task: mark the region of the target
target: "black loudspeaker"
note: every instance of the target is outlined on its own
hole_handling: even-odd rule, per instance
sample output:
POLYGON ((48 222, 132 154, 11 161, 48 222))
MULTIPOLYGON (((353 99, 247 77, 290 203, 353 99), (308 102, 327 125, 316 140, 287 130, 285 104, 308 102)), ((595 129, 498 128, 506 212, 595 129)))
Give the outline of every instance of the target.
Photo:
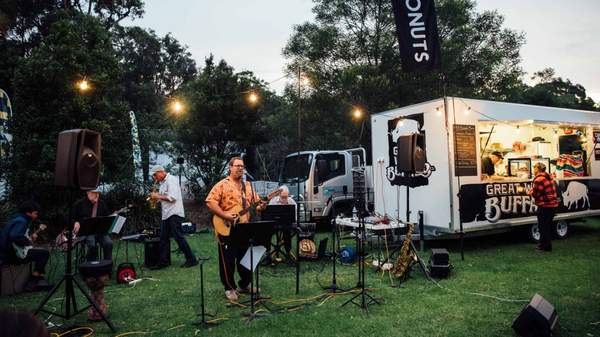
MULTIPOLYGON (((160 238, 149 238, 144 241, 145 246, 144 255, 144 264, 146 268, 157 266, 160 260, 160 238)), ((168 246, 167 248, 169 252, 168 264, 172 263, 171 262, 170 255, 170 240, 166 241, 168 246)))
POLYGON ((55 171, 55 185, 63 187, 76 187, 85 190, 91 190, 98 186, 100 176, 101 160, 101 134, 92 130, 82 129, 61 131, 58 138, 55 171))
POLYGON ((429 259, 429 271, 431 276, 440 278, 449 276, 450 270, 449 252, 446 249, 440 248, 442 249, 431 249, 431 255, 429 259))
POLYGON ((551 337, 556 328, 558 321, 558 317, 555 308, 548 302, 538 294, 535 294, 529 304, 523 309, 519 315, 513 322, 512 327, 518 335, 525 337, 551 337))
POLYGON ((409 135, 401 136, 398 138, 396 160, 398 172, 422 172, 425 170, 426 156, 426 152, 424 149, 425 145, 423 135, 414 133, 409 135))

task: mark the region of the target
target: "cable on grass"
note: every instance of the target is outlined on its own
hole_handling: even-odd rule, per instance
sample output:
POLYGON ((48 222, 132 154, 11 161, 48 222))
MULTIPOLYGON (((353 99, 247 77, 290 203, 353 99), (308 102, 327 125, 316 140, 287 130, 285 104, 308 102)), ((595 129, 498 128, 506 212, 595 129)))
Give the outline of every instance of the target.
POLYGON ((115 337, 120 337, 132 335, 137 334, 149 334, 153 332, 143 331, 131 331, 133 332, 128 332, 116 335, 115 337))
POLYGON ((430 281, 432 282, 441 289, 451 292, 458 293, 468 294, 471 295, 484 297, 493 299, 504 302, 519 303, 527 303, 531 300, 517 299, 509 299, 491 295, 481 293, 471 292, 466 291, 462 292, 451 289, 441 285, 436 281, 433 278, 429 277, 430 281))
POLYGON ((78 331, 84 330, 88 331, 84 333, 83 337, 88 337, 93 335, 94 331, 91 327, 76 327, 78 328, 71 329, 61 333, 51 333, 51 336, 54 337, 59 337, 68 336, 68 335, 78 331))

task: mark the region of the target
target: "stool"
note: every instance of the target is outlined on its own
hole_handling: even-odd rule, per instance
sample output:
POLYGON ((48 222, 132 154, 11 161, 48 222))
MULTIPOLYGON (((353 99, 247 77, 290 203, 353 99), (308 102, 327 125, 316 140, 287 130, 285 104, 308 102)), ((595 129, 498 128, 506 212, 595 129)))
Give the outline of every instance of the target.
POLYGON ((31 263, 17 264, 18 265, 4 264, 0 263, 0 296, 17 294, 22 292, 25 286, 30 277, 31 273, 31 263))

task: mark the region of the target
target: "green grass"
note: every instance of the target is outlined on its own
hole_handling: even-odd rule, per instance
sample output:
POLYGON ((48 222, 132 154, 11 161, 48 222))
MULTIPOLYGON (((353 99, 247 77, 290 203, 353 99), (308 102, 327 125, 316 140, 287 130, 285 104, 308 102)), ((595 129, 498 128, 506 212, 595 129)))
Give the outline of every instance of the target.
MULTIPOLYGON (((271 308, 281 309, 269 317, 257 319, 247 325, 241 315, 247 308, 227 307, 219 277, 213 233, 197 234, 187 238, 198 256, 211 256, 205 267, 206 310, 228 320, 209 330, 202 329, 197 334, 204 336, 507 336, 514 336, 510 324, 526 303, 506 302, 470 294, 481 293, 511 299, 529 300, 537 292, 556 307, 561 327, 558 336, 600 336, 600 219, 589 219, 587 223, 574 224, 570 239, 554 242, 554 250, 551 254, 538 252, 518 233, 513 233, 468 239, 465 245, 465 260, 461 261, 457 241, 432 241, 430 246, 450 248, 453 268, 450 278, 438 282, 443 289, 428 281, 418 269, 414 269, 410 279, 399 287, 391 287, 389 277, 367 270, 367 285, 373 289, 371 295, 383 299, 382 305, 370 305, 368 313, 353 305, 340 306, 352 295, 340 295, 325 301, 307 303, 295 311, 287 312, 284 307, 300 303, 268 304, 271 308)), ((173 267, 158 271, 146 271, 144 276, 150 276, 161 281, 143 281, 134 287, 112 284, 106 288, 110 319, 118 328, 118 334, 133 332, 148 332, 153 336, 194 336, 198 329, 193 324, 200 310, 199 268, 181 269, 178 265, 184 261, 182 255, 173 254, 173 267)), ((295 295, 294 268, 283 265, 261 269, 261 289, 275 302, 314 297, 323 293, 320 287, 331 282, 331 264, 326 261, 302 263, 300 295, 295 295)), ((28 293, 0 298, 0 308, 11 307, 34 311, 44 293, 28 293)), ((356 285, 356 266, 338 266, 338 283, 342 288, 356 285)), ((97 336, 113 336, 104 323, 87 323, 84 313, 66 323, 93 327, 97 336)), ((137 260, 136 253, 143 259, 143 250, 140 244, 130 244, 130 260, 137 260)), ((53 279, 61 275, 61 255, 54 254, 53 279)), ((50 303, 47 308, 61 310, 60 299, 50 303)), ((61 319, 52 317, 51 322, 60 323, 61 319)), ((428 252, 421 254, 426 261, 428 252)), ((83 304, 85 299, 79 298, 78 303, 83 304)), ((123 255, 123 244, 118 255, 123 255)), ((43 320, 49 315, 39 315, 43 320)))

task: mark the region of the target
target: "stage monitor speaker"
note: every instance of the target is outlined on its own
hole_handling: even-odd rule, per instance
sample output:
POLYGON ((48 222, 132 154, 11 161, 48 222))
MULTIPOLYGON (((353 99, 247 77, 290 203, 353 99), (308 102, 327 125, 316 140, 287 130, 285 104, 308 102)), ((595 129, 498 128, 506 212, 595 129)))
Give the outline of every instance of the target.
MULTIPOLYGON (((160 261, 160 238, 149 238, 144 241, 144 266, 148 268, 157 266, 160 261)), ((170 255, 170 240, 166 240, 168 246, 167 249, 169 251, 168 264, 172 263, 171 262, 170 255)))
POLYGON ((440 278, 449 276, 450 271, 450 267, 449 254, 447 250, 443 248, 439 249, 431 249, 431 255, 429 259, 429 271, 431 276, 434 277, 440 278))
POLYGON ((422 172, 425 170, 426 156, 426 152, 424 149, 425 145, 423 135, 415 133, 409 135, 399 136, 397 143, 397 147, 396 162, 398 171, 403 172, 422 172))
POLYGON ((92 130, 82 129, 61 131, 58 138, 55 171, 55 185, 63 187, 76 187, 85 190, 91 190, 98 186, 100 176, 101 160, 101 134, 92 130))
POLYGON ((558 321, 558 317, 555 308, 547 301, 538 294, 535 294, 529 304, 523 309, 519 315, 513 322, 512 327, 519 336, 528 337, 551 337, 556 328, 558 321))

